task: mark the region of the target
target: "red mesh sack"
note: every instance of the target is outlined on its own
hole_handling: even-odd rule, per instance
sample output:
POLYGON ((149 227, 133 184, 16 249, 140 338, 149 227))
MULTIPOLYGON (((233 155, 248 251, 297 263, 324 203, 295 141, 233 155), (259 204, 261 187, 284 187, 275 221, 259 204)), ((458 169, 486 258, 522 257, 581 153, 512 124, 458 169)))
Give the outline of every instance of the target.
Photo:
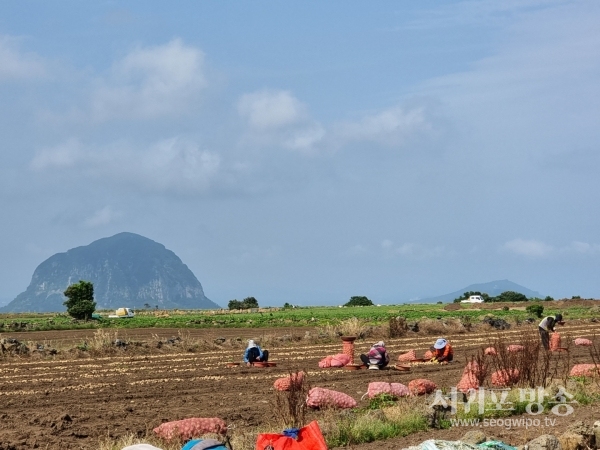
POLYGON ((221 418, 189 418, 182 420, 167 422, 153 429, 158 436, 168 441, 173 439, 188 440, 199 437, 205 434, 210 433, 225 434, 227 431, 227 425, 221 418))
POLYGON ((415 350, 410 350, 409 352, 402 354, 398 356, 398 361, 402 362, 413 361, 417 359, 415 350))
POLYGON ((432 359, 434 355, 430 350, 429 350, 425 352, 423 356, 423 359, 428 360, 432 359))
POLYGON ((371 382, 368 386, 368 397, 371 398, 381 394, 388 394, 398 398, 406 396, 410 394, 408 387, 400 383, 375 382, 371 382))
POLYGON ((494 386, 500 387, 504 387, 509 386, 515 383, 519 380, 520 375, 518 369, 512 369, 510 370, 500 370, 492 373, 491 377, 491 381, 494 386))
POLYGON ((593 342, 591 340, 583 338, 578 338, 574 340, 575 345, 580 346, 592 346, 593 344, 593 342))
POLYGON ((561 347, 561 337, 559 333, 553 333, 550 338, 549 346, 551 351, 555 351, 560 349, 561 347))
POLYGON ((412 395, 423 395, 431 393, 437 389, 437 385, 433 382, 429 380, 425 379, 416 379, 409 382, 408 387, 409 390, 412 395))
POLYGON ((327 450, 327 445, 317 422, 315 420, 299 430, 297 440, 282 434, 274 434, 266 433, 257 435, 257 438, 255 450, 327 450))
POLYGON ((525 349, 524 345, 512 344, 508 346, 507 347, 507 351, 512 353, 517 352, 524 351, 525 349))
POLYGON ((466 372, 468 373, 464 373, 461 379, 457 385, 457 390, 461 392, 466 393, 471 390, 475 390, 479 389, 479 383, 477 378, 474 373, 470 372, 466 372))
POLYGON ((314 408, 330 407, 333 408, 353 408, 357 406, 357 402, 350 396, 344 393, 323 388, 315 387, 310 390, 306 402, 307 406, 314 408))
POLYGON ((594 364, 577 364, 572 368, 570 372, 570 376, 581 376, 592 377, 598 375, 598 367, 594 364))
POLYGON ((327 368, 331 367, 332 356, 327 356, 319 362, 319 367, 322 368, 327 368))
POLYGON ((497 354, 497 352, 495 348, 493 347, 489 347, 484 350, 484 354, 487 355, 492 356, 496 356, 497 354))
POLYGON ((274 389, 281 391, 289 391, 292 385, 294 384, 299 387, 302 384, 305 374, 304 372, 298 372, 290 375, 290 376, 277 379, 274 383, 274 389))
POLYGON ((485 370, 485 366, 480 366, 478 362, 476 361, 469 361, 465 367, 464 371, 463 372, 463 376, 469 374, 473 375, 476 377, 482 376, 484 374, 485 370))
POLYGON ((347 354, 341 353, 342 354, 337 354, 332 357, 331 362, 331 367, 342 367, 346 365, 350 362, 351 358, 347 354))

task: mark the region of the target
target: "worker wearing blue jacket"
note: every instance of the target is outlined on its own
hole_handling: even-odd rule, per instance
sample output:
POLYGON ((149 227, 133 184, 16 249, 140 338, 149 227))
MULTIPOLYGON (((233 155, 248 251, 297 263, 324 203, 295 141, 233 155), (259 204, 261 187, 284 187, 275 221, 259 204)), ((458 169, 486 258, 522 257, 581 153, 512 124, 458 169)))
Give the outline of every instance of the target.
POLYGON ((268 362, 268 354, 269 356, 268 350, 262 350, 253 340, 249 340, 248 345, 246 349, 244 355, 243 360, 248 366, 254 362, 268 362))

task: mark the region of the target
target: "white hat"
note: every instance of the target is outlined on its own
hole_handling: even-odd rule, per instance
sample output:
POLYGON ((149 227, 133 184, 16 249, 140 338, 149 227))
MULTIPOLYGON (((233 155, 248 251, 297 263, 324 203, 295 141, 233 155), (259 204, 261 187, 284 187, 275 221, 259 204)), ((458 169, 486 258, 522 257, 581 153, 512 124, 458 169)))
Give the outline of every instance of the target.
POLYGON ((435 341, 434 348, 440 350, 438 349, 443 349, 446 345, 448 340, 441 338, 435 341))

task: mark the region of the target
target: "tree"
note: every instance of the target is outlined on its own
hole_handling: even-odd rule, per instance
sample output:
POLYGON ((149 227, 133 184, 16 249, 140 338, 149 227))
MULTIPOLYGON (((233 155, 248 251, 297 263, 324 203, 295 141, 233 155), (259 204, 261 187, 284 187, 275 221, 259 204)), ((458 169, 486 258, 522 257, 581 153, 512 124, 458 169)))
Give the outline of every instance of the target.
POLYGON ((239 309, 243 309, 243 307, 242 302, 236 299, 235 299, 228 301, 228 308, 231 310, 239 309))
POLYGON ((541 318, 544 310, 544 306, 537 304, 533 304, 526 307, 526 310, 528 313, 536 315, 539 318, 541 318))
POLYGON ((350 299, 344 306, 352 307, 353 306, 373 306, 373 302, 365 296, 352 296, 350 299))
POLYGON ((244 308, 244 309, 259 308, 259 305, 257 300, 253 297, 248 297, 243 300, 244 308))
POLYGON ((550 296, 546 296, 544 299, 544 301, 554 301, 554 298, 550 296))
POLYGON ((524 302, 528 301, 527 297, 524 294, 513 291, 505 291, 500 294, 493 299, 493 301, 498 302, 524 302))
POLYGON ((258 301, 253 297, 248 297, 241 301, 236 299, 228 301, 228 307, 230 310, 237 309, 246 309, 259 308, 258 301))
POLYGON ((96 308, 96 302, 94 302, 94 296, 93 283, 80 280, 78 283, 70 285, 63 293, 68 299, 63 303, 67 308, 67 313, 71 316, 77 319, 89 319, 96 308))

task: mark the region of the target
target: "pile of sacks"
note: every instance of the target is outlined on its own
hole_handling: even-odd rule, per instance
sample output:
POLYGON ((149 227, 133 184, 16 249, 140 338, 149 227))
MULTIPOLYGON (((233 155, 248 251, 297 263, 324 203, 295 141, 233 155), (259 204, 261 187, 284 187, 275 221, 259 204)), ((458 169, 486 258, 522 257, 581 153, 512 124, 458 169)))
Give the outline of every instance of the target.
POLYGON ((297 390, 301 387, 305 376, 305 372, 301 371, 290 375, 290 376, 277 379, 274 383, 274 388, 279 391, 290 391, 293 385, 297 390))
POLYGON ((310 390, 306 402, 307 406, 313 408, 337 408, 342 409, 353 408, 357 406, 357 402, 353 398, 346 394, 341 392, 323 388, 315 387, 310 390))
POLYGON ((350 363, 350 356, 343 353, 342 353, 326 357, 319 362, 319 367, 321 368, 338 367, 342 367, 350 363))
POLYGON ((592 346, 593 344, 593 342, 591 340, 583 338, 577 338, 574 340, 574 344, 578 346, 592 346))
POLYGON ((598 375, 598 371, 599 367, 594 364, 577 364, 572 368, 570 372, 570 376, 579 376, 592 377, 598 375))
POLYGON ((461 392, 466 393, 472 390, 477 390, 479 387, 479 380, 484 372, 484 368, 479 366, 479 364, 475 361, 470 361, 466 366, 463 372, 462 377, 457 386, 457 390, 461 392))
POLYGON ((553 333, 550 338, 549 346, 551 351, 558 351, 562 350, 561 347, 561 335, 558 333, 553 333))
POLYGON ((379 395, 383 394, 387 394, 397 398, 408 396, 410 395, 410 391, 408 387, 400 383, 376 382, 371 382, 368 386, 367 394, 369 398, 373 398, 379 395))
POLYGON ((182 420, 167 422, 153 429, 154 433, 167 441, 176 440, 186 441, 198 436, 209 433, 222 434, 226 434, 227 430, 227 425, 221 418, 190 418, 182 420))
POLYGON ((514 353, 526 350, 524 349, 526 348, 522 345, 516 344, 512 344, 507 346, 507 351, 513 353, 514 353))
POLYGON ((494 386, 499 387, 505 387, 510 386, 518 382, 520 375, 518 369, 511 369, 507 370, 499 370, 491 374, 491 382, 494 386))
POLYGON ((417 359, 416 352, 415 350, 411 350, 407 352, 398 356, 398 361, 401 362, 408 362, 413 361, 417 359))

